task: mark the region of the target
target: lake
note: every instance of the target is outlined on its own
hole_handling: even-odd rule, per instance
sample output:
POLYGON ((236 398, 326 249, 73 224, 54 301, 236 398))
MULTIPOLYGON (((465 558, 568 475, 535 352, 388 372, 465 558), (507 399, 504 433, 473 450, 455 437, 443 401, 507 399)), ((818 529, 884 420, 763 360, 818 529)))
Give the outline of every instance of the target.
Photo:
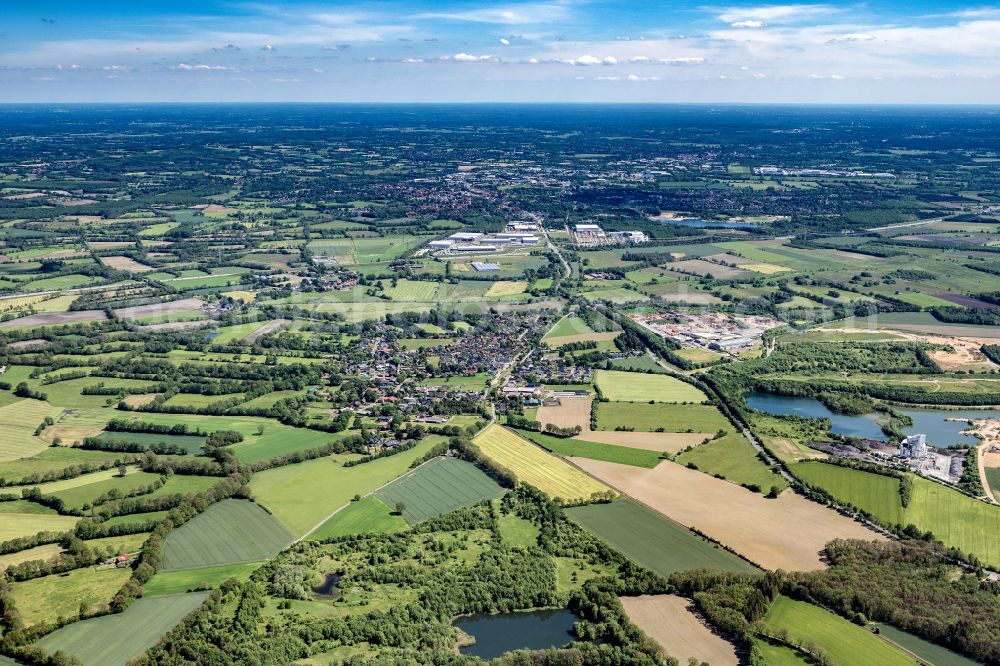
POLYGON ((715 221, 711 221, 693 218, 687 218, 683 219, 664 219, 660 221, 666 224, 698 228, 715 228, 738 229, 755 229, 759 226, 751 223, 735 223, 715 221))
POLYGON ((748 406, 759 411, 780 416, 793 415, 812 418, 828 418, 833 423, 830 432, 845 436, 869 439, 887 439, 872 415, 853 415, 837 414, 814 398, 785 396, 752 392, 746 399, 748 406))
POLYGON ((909 435, 920 433, 926 434, 928 442, 940 446, 946 447, 953 444, 976 445, 979 441, 974 435, 964 435, 960 432, 970 427, 965 421, 951 421, 945 419, 971 419, 1000 418, 1000 411, 993 410, 971 411, 925 410, 897 410, 902 414, 906 415, 913 419, 914 425, 903 430, 909 435))
POLYGON ((476 639, 476 644, 459 648, 461 653, 491 659, 507 652, 519 649, 543 649, 562 646, 574 640, 573 625, 579 618, 567 609, 559 609, 497 614, 492 615, 482 614, 460 617, 452 624, 476 639))
MULTIPOLYGON (((780 416, 791 415, 814 418, 829 418, 833 425, 829 432, 846 436, 882 440, 887 439, 875 419, 875 414, 857 415, 837 414, 814 398, 785 396, 761 393, 753 393, 746 397, 746 404, 756 410, 780 416)), ((929 444, 944 447, 954 444, 975 445, 979 440, 972 435, 964 435, 960 432, 969 428, 966 419, 1000 418, 1000 410, 981 410, 961 411, 925 409, 896 410, 913 419, 913 425, 903 429, 907 435, 922 433, 926 435, 929 444), (964 419, 960 421, 953 421, 948 419, 964 419)))

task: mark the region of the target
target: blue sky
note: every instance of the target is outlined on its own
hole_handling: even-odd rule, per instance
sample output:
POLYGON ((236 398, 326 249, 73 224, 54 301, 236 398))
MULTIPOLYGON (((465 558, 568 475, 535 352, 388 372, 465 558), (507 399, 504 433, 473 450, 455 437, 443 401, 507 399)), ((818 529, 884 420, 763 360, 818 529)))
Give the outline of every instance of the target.
POLYGON ((1000 103, 1000 6, 945 1, 771 4, 580 0, 544 0, 537 2, 378 1, 374 2, 249 2, 162 0, 35 1, 5 0, 0 7, 0 102, 274 101, 391 102, 781 102, 832 103, 1000 103))

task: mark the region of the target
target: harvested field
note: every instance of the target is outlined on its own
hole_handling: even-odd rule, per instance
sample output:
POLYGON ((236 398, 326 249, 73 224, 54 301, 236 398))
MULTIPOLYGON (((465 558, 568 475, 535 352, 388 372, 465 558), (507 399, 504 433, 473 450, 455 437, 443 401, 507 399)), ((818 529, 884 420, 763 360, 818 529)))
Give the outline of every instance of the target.
POLYGON ((659 452, 676 453, 690 446, 696 446, 700 444, 707 438, 713 437, 713 433, 674 433, 607 431, 589 431, 575 439, 584 439, 588 441, 659 452))
POLYGON ((126 396, 123 400, 124 403, 133 408, 145 406, 153 401, 158 394, 156 393, 150 393, 146 394, 138 394, 126 396))
POLYGON ((186 298, 174 301, 124 308, 116 310, 116 314, 123 319, 136 319, 153 316, 173 314, 174 313, 193 310, 199 310, 204 307, 205 302, 197 298, 186 298))
POLYGON ((137 273, 152 271, 152 267, 141 263, 126 256, 107 256, 100 258, 101 262, 107 266, 119 270, 137 273))
POLYGON ((269 322, 263 326, 252 332, 242 339, 244 343, 253 344, 258 339, 263 336, 291 325, 291 321, 286 319, 277 319, 269 322))
POLYGON ((541 423, 543 427, 547 424, 552 424, 561 428, 572 428, 579 426, 585 431, 589 431, 590 416, 592 396, 575 398, 560 398, 560 406, 548 406, 544 405, 538 408, 536 418, 541 423))
POLYGON ((786 492, 774 499, 768 499, 727 482, 667 461, 651 470, 580 458, 572 458, 576 465, 602 481, 680 523, 697 530, 730 547, 748 559, 768 569, 817 570, 825 567, 819 556, 827 542, 836 538, 885 539, 851 520, 793 493, 786 492))
MULTIPOLYGON (((549 454, 533 443, 494 423, 483 431, 473 440, 483 453, 508 470, 524 482, 532 485, 553 497, 559 497, 566 500, 589 499, 593 494, 608 491, 607 486, 588 477, 559 458, 549 454)), ((621 466, 628 470, 635 467, 621 466)))
POLYGON ((658 643, 668 655, 678 659, 679 663, 686 663, 692 657, 699 663, 707 662, 715 666, 736 666, 739 662, 734 646, 729 642, 715 633, 710 625, 695 613, 693 602, 683 597, 669 594, 619 598, 630 620, 658 643))
POLYGON ((103 310, 80 310, 63 312, 41 313, 0 322, 0 329, 46 326, 97 321, 107 319, 103 310))

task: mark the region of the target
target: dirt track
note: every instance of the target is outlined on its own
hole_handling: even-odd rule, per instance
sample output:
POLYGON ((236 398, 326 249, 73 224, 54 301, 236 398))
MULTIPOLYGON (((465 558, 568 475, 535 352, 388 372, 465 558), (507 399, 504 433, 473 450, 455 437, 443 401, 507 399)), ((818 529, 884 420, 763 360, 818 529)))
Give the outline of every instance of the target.
POLYGON ((766 568, 805 571, 825 568, 820 555, 826 543, 835 538, 885 539, 856 522, 789 491, 784 492, 777 499, 769 499, 730 483, 667 461, 652 470, 581 458, 569 458, 573 463, 590 474, 683 525, 693 528, 730 547, 748 559, 766 568))
POLYGON ((251 344, 261 337, 285 327, 289 326, 292 322, 286 319, 277 319, 269 322, 260 328, 244 337, 243 342, 251 344))
POLYGON ((689 658, 694 657, 700 663, 707 662, 714 666, 737 666, 739 662, 734 646, 713 632, 709 626, 693 611, 693 603, 686 598, 674 595, 665 594, 619 598, 630 620, 658 643, 667 655, 674 657, 682 664, 686 664, 689 658))

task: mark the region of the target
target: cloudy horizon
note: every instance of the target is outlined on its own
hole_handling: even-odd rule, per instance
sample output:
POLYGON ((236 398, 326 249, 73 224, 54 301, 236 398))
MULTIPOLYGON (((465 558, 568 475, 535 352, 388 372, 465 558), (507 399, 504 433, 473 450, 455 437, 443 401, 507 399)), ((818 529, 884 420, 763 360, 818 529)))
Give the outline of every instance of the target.
POLYGON ((1000 5, 922 2, 751 4, 727 3, 686 6, 640 1, 627 4, 581 0, 500 3, 436 2, 315 3, 177 2, 101 2, 99 8, 68 2, 16 2, 6 4, 0 24, 0 102, 635 102, 925 104, 1000 104, 1000 5))

